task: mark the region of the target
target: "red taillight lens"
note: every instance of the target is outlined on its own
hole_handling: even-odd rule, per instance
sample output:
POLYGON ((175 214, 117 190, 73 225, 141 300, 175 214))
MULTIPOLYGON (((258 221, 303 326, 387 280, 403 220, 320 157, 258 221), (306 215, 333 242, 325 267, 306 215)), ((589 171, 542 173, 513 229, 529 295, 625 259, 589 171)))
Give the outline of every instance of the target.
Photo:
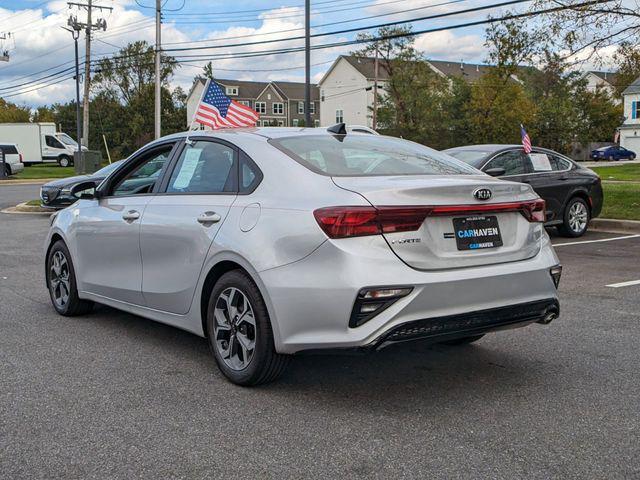
POLYGON ((381 233, 380 227, 377 221, 378 210, 373 207, 328 207, 314 211, 314 215, 319 225, 330 238, 341 238, 358 236, 373 235, 381 233))
POLYGON ((23 163, 23 157, 21 153, 19 155, 19 162, 22 163, 23 163))
POLYGON ((387 206, 373 207, 326 207, 314 211, 314 215, 319 225, 330 238, 342 238, 418 230, 427 216, 443 216, 466 215, 512 212, 519 212, 530 222, 545 222, 545 204, 544 200, 539 199, 530 201, 475 205, 452 205, 396 207, 387 206))

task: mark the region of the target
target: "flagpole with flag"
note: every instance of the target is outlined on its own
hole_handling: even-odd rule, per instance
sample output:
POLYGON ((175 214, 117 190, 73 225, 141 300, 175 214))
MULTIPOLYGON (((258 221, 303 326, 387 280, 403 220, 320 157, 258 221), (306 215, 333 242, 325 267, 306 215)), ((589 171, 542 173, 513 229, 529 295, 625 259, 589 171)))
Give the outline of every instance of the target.
POLYGON ((530 138, 525 129, 523 125, 522 124, 520 125, 521 129, 521 134, 523 149, 526 154, 530 154, 532 151, 532 147, 530 138))
POLYGON ((192 124, 196 122, 209 127, 215 130, 219 129, 249 127, 254 127, 259 118, 259 114, 248 106, 240 103, 228 97, 219 84, 213 79, 209 79, 205 85, 203 93, 195 111, 192 124))

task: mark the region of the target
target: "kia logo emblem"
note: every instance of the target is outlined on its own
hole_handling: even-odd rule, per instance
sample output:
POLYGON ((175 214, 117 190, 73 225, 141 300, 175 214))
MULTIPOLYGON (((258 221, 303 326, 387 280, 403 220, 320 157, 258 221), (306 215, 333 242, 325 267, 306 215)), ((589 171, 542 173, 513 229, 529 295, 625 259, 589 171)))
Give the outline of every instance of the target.
POLYGON ((492 197, 492 193, 490 189, 486 188, 479 188, 474 191, 473 194, 476 199, 484 201, 484 200, 488 200, 492 197))

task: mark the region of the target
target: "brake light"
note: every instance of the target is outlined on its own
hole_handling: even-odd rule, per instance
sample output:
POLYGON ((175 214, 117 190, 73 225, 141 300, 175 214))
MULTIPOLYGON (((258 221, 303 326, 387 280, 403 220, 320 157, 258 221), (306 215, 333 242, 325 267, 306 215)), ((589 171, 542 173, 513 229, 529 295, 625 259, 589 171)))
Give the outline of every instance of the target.
POLYGON ((23 157, 21 153, 19 153, 19 162, 22 163, 23 163, 23 157))
POLYGON ((343 206, 322 208, 314 211, 315 218, 322 230, 331 238, 343 238, 418 230, 426 218, 430 216, 444 216, 515 212, 519 212, 530 222, 545 222, 545 202, 541 199, 529 201, 476 205, 409 206, 405 207, 382 206, 376 207, 349 207, 343 206))

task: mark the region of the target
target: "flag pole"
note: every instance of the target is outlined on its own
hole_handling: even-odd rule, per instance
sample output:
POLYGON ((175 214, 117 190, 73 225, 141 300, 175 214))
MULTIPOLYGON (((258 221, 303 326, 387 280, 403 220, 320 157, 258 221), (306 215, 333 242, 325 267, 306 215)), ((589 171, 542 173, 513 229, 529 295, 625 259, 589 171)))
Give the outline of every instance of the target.
POLYGON ((193 129, 193 127, 196 122, 196 116, 198 109, 199 106, 208 90, 211 81, 210 77, 206 82, 195 110, 190 124, 187 130, 187 135, 185 141, 187 143, 189 143, 189 136, 191 132, 193 129))

